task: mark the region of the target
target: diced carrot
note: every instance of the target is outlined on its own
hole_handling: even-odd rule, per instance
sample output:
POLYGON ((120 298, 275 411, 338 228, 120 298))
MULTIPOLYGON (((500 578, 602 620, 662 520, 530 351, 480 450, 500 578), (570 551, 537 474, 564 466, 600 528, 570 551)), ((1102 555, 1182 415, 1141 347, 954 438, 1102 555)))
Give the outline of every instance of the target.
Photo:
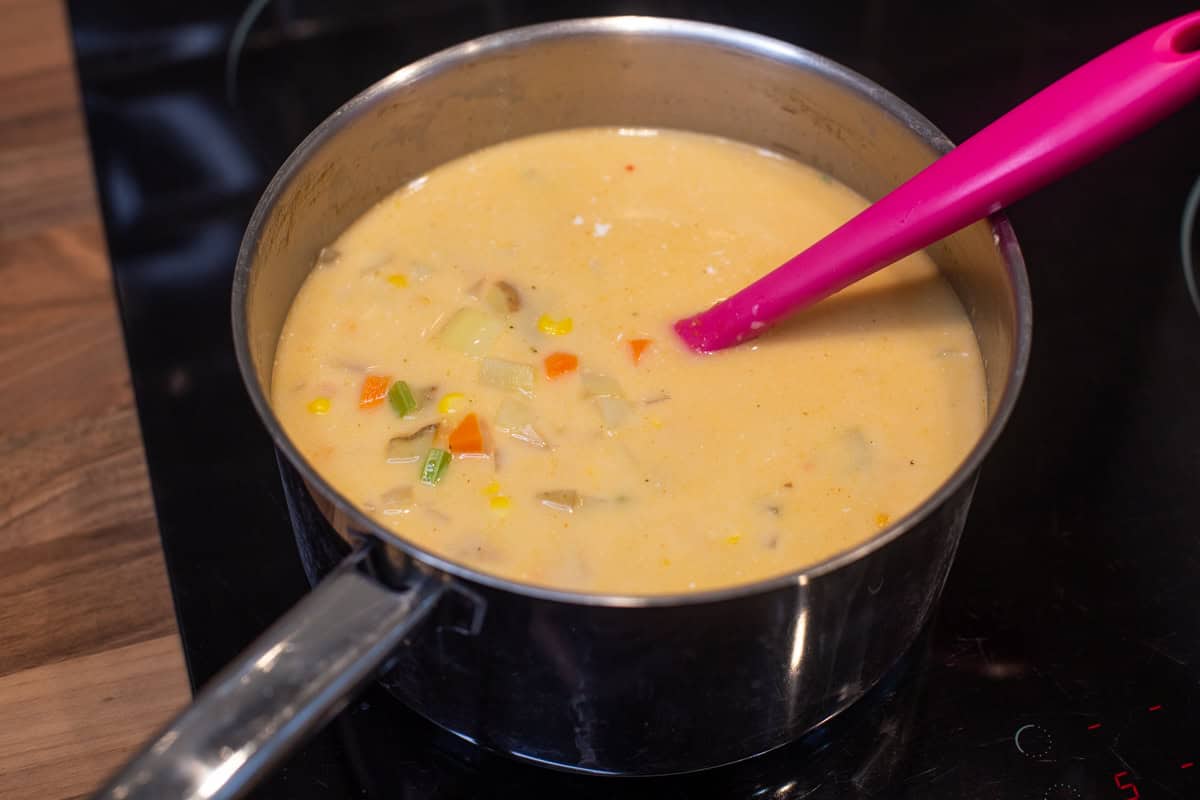
POLYGON ((381 405, 385 399, 391 382, 390 376, 369 375, 364 378, 360 394, 359 409, 369 409, 381 405))
POLYGON ((652 339, 633 339, 628 342, 635 365, 639 363, 642 356, 647 349, 652 344, 652 339))
POLYGON ((471 412, 465 416, 449 437, 449 448, 453 454, 485 454, 483 436, 477 415, 471 412))
POLYGON ((578 357, 573 354, 562 352, 557 352, 549 355, 544 359, 544 365, 547 378, 551 379, 555 379, 576 370, 579 362, 578 357))

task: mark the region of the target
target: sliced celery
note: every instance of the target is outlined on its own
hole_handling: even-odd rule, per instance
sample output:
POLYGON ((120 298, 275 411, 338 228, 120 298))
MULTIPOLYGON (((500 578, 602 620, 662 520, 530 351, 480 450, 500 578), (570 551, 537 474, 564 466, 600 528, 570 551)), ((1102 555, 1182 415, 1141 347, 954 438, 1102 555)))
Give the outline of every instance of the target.
POLYGON ((389 403, 399 416, 406 416, 417 410, 419 406, 411 389, 405 381, 400 380, 392 384, 387 395, 389 403))
POLYGON ((420 470, 420 482, 430 486, 436 486, 442 479, 451 461, 451 454, 439 448, 431 448, 426 455, 420 470))

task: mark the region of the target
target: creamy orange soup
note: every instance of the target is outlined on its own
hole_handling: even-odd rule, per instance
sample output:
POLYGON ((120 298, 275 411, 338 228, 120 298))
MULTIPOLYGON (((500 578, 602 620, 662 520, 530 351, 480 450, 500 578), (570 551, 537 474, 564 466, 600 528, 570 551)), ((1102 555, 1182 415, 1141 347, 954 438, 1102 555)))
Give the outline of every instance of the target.
POLYGON ((453 161, 402 187, 371 209, 323 251, 292 306, 279 346, 272 388, 274 408, 307 460, 337 489, 385 526, 421 547, 488 573, 562 589, 645 594, 714 588, 796 570, 860 543, 913 509, 957 468, 985 425, 985 383, 975 336, 955 295, 923 253, 897 263, 744 346, 704 357, 689 352, 674 336, 669 323, 725 297, 820 238, 864 207, 863 198, 808 166, 736 142, 673 131, 586 128, 514 140, 453 161))

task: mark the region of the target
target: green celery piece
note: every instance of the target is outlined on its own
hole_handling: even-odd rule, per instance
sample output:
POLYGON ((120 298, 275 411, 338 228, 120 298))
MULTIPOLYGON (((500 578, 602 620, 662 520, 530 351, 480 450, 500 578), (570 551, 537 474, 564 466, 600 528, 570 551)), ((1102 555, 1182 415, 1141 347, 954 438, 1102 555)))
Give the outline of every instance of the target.
POLYGON ((401 380, 392 384, 387 395, 389 403, 399 416, 406 416, 417 410, 418 404, 408 384, 401 380))
POLYGON ((431 486, 435 486, 441 481, 451 461, 450 453, 439 448, 431 448, 426 455, 421 467, 420 474, 421 483, 431 486))

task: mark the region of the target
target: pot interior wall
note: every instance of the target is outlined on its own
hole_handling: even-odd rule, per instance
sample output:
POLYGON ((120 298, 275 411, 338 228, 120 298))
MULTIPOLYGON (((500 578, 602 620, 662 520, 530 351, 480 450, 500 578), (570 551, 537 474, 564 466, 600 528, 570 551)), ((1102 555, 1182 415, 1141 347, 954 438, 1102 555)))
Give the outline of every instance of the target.
MULTIPOLYGON (((584 31, 553 40, 530 35, 504 45, 466 45, 398 72, 333 115, 330 135, 315 134, 302 146, 268 192, 269 201, 259 208, 261 230, 246 287, 248 342, 259 382, 268 395, 276 343, 289 307, 319 251, 368 208, 398 186, 451 159, 505 140, 542 131, 583 126, 667 127, 710 133, 775 150, 823 170, 874 200, 928 164, 950 145, 940 134, 885 95, 841 74, 825 60, 751 35, 735 34, 745 49, 729 47, 729 31, 683 35, 668 22, 629 19, 620 35, 584 31)), ((970 227, 929 250, 971 316, 985 361, 992 414, 1004 392, 1015 353, 1016 313, 1012 274, 1000 250, 1006 233, 985 222, 970 227)))

